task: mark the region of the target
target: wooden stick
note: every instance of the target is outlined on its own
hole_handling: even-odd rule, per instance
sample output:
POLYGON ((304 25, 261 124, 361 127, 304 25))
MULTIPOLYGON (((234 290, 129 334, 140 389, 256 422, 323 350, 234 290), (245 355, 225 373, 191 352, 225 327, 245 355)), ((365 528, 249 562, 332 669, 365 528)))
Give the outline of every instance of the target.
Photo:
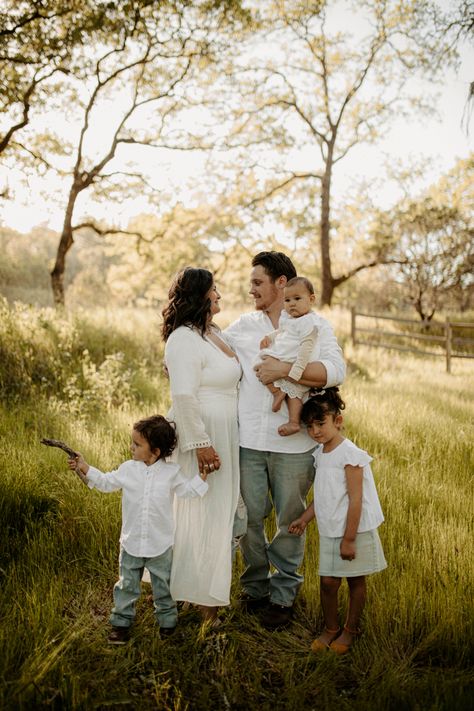
MULTIPOLYGON (((69 456, 69 458, 75 459, 78 455, 78 453, 62 441, 53 439, 42 438, 40 443, 47 446, 60 448, 62 450, 69 456)), ((80 467, 76 467, 75 472, 83 482, 87 484, 87 478, 79 468, 80 467)))
POLYGON ((41 443, 48 446, 60 448, 68 454, 70 458, 74 458, 79 455, 76 451, 63 442, 58 440, 53 439, 41 438, 41 443))

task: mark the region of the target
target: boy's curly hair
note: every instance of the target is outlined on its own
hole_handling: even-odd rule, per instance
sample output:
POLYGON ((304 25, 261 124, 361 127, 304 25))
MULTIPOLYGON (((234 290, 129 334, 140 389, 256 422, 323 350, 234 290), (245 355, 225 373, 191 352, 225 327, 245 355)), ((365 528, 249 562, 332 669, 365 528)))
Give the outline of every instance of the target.
POLYGON ((175 423, 169 421, 161 415, 154 415, 137 421, 133 426, 133 429, 141 434, 148 443, 152 450, 159 449, 160 453, 159 459, 163 459, 171 455, 177 444, 177 439, 175 423))
POLYGON ((338 386, 326 388, 314 391, 312 395, 304 404, 302 409, 301 418, 302 422, 307 425, 314 421, 322 421, 327 414, 332 414, 334 417, 341 414, 341 410, 345 409, 345 404, 340 395, 338 386))

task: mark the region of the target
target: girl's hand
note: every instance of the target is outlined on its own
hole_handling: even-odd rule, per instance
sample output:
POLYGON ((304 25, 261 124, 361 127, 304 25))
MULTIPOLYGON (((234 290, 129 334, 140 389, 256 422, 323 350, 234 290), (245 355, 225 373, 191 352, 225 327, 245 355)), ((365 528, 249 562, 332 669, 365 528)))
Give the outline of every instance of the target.
POLYGON ((300 517, 289 524, 288 528, 288 532, 296 535, 301 536, 304 532, 307 526, 307 524, 302 517, 300 517))
POLYGON ((79 452, 75 458, 68 458, 68 466, 71 471, 76 471, 78 468, 83 475, 87 475, 89 468, 90 467, 79 452))
POLYGON ((266 336, 261 340, 260 345, 260 349, 267 348, 271 345, 271 339, 267 336, 266 336))
POLYGON ((213 447, 209 446, 204 448, 196 448, 196 454, 198 461, 198 465, 199 471, 202 476, 207 478, 208 474, 218 470, 222 464, 219 456, 213 447))
POLYGON ((349 541, 343 538, 340 545, 340 554, 342 559, 351 561, 355 559, 356 555, 356 546, 355 541, 349 541))

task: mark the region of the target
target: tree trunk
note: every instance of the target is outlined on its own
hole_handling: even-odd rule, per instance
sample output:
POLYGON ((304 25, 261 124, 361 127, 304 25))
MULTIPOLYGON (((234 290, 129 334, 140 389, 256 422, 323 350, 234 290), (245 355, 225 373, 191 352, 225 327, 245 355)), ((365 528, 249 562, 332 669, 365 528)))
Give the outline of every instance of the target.
POLYGON ((330 249, 330 208, 331 188, 332 168, 334 144, 333 142, 328 145, 328 153, 325 163, 325 170, 321 184, 321 212, 320 235, 321 265, 321 289, 320 306, 331 305, 334 288, 334 283, 332 275, 330 249))
POLYGON ((67 253, 73 244, 72 220, 75 203, 79 192, 74 185, 70 193, 64 221, 63 228, 57 251, 55 264, 51 274, 51 282, 54 304, 61 307, 65 305, 64 275, 65 271, 67 253))

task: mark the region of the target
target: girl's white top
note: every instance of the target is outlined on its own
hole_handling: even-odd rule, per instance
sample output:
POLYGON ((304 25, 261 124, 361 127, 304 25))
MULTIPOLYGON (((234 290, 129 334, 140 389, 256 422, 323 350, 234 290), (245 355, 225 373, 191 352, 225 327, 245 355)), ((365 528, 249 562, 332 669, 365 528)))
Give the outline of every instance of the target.
POLYGON ((345 465, 359 466, 363 468, 363 488, 362 511, 358 529, 359 533, 377 528, 384 520, 370 464, 372 458, 367 452, 357 447, 351 440, 346 439, 329 453, 324 453, 322 444, 317 446, 313 454, 316 472, 314 484, 314 505, 318 528, 320 534, 327 537, 343 537, 345 530, 349 501, 345 471, 345 465))

